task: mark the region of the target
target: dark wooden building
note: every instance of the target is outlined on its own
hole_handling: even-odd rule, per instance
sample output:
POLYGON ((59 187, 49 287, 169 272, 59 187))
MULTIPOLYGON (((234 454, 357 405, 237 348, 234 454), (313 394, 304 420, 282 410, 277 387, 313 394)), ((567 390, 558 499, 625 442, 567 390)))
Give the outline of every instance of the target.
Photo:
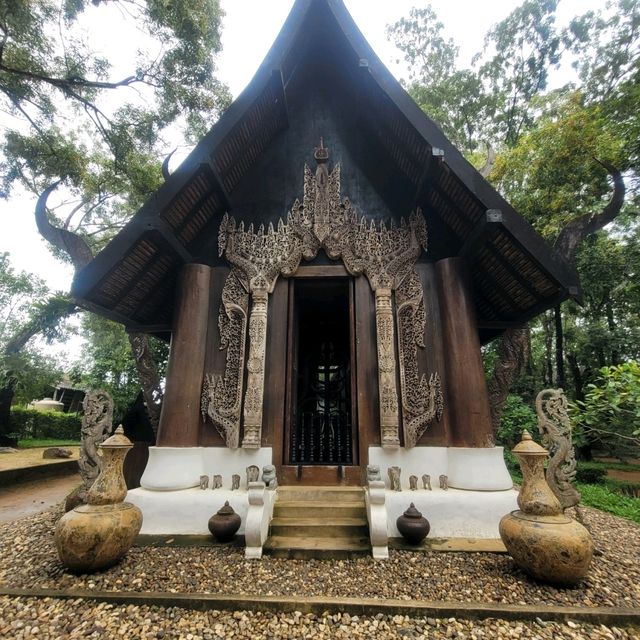
POLYGON ((419 447, 490 448, 493 442, 480 346, 579 291, 576 274, 477 172, 418 107, 374 54, 340 0, 299 0, 252 82, 176 171, 114 239, 74 280, 73 294, 82 306, 140 331, 171 338, 171 353, 157 447, 269 449, 281 483, 361 482, 371 446, 389 450, 419 447))

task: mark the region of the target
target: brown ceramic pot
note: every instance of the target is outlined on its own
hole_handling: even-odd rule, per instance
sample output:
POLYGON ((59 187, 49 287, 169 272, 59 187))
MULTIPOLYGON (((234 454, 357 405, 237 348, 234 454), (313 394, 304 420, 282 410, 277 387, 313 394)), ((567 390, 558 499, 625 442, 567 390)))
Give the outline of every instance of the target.
POLYGON ((103 466, 100 474, 87 494, 87 503, 76 507, 64 515, 56 525, 55 542, 60 559, 66 567, 76 572, 90 572, 111 566, 120 560, 130 548, 142 525, 142 513, 135 505, 123 502, 127 491, 122 470, 124 458, 132 445, 120 426, 113 435, 100 446, 103 456, 103 466))
POLYGON ((409 508, 400 516, 396 519, 396 526, 403 537, 411 544, 419 545, 428 534, 430 529, 430 524, 415 507, 412 502, 409 508))
POLYGON ((499 525, 500 534, 507 550, 519 567, 537 579, 554 584, 573 585, 585 577, 591 562, 594 547, 591 535, 580 523, 563 514, 562 506, 546 482, 544 472, 544 463, 549 454, 545 449, 533 441, 529 433, 524 431, 521 442, 512 450, 519 460, 523 475, 523 483, 518 499, 520 509, 504 516, 499 525))
POLYGON ((587 573, 593 556, 593 544, 591 536, 582 525, 568 516, 560 515, 543 517, 525 514, 521 511, 515 511, 502 518, 499 527, 500 535, 509 553, 519 567, 538 580, 560 585, 576 585, 587 573))
POLYGON ((241 518, 226 501, 223 507, 208 520, 208 527, 211 533, 218 542, 229 542, 233 539, 241 524, 241 518))

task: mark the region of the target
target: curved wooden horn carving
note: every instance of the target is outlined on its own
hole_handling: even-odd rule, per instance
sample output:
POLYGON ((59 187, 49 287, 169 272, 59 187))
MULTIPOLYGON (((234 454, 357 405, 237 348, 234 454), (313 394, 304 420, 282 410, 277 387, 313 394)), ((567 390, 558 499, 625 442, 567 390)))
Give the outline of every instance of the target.
POLYGON ((165 181, 167 181, 171 174, 169 171, 169 163, 173 155, 177 149, 174 149, 167 155, 162 164, 162 174, 165 181))

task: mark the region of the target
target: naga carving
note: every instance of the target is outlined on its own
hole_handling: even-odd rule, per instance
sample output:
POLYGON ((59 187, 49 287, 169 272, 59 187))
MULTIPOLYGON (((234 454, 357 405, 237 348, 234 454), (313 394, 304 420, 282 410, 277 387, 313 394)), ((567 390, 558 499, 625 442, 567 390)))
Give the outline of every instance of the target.
POLYGON ((84 502, 84 495, 88 491, 99 474, 102 466, 102 458, 98 452, 98 447, 106 438, 112 429, 114 403, 109 393, 102 390, 92 390, 87 393, 83 401, 83 415, 81 425, 81 443, 80 456, 78 462, 83 483, 80 497, 84 502))
POLYGON ((562 389, 547 389, 540 392, 536 399, 536 409, 539 430, 542 436, 542 445, 548 449, 551 457, 546 472, 546 478, 547 482, 564 509, 577 505, 580 501, 580 494, 572 484, 576 474, 576 462, 574 448, 572 444, 572 429, 567 407, 567 399, 562 389))
POLYGON ((414 265, 427 243, 426 221, 420 211, 412 212, 407 223, 403 218, 400 225, 369 222, 357 215, 348 198, 341 199, 340 164, 328 171, 329 152, 322 142, 314 154, 317 164, 315 173, 305 165, 303 202, 296 200, 284 223, 281 219, 276 226, 247 227, 225 214, 219 230, 219 254, 225 256, 232 268, 225 285, 224 317, 221 321, 221 348, 227 348, 225 377, 206 375, 202 398, 202 410, 220 431, 230 447, 238 447, 247 324, 249 335, 249 353, 246 359, 247 383, 244 398, 242 448, 260 447, 264 388, 265 354, 267 331, 268 294, 272 293, 278 277, 294 275, 302 259, 312 260, 323 247, 331 259, 341 259, 351 275, 365 274, 376 297, 376 321, 382 446, 392 448, 399 446, 399 406, 396 379, 396 339, 392 296, 395 290, 403 304, 396 310, 399 330, 400 373, 404 420, 408 427, 405 436, 409 446, 413 446, 428 424, 442 413, 442 398, 438 374, 419 377, 416 348, 423 348, 425 317, 422 289, 414 265))

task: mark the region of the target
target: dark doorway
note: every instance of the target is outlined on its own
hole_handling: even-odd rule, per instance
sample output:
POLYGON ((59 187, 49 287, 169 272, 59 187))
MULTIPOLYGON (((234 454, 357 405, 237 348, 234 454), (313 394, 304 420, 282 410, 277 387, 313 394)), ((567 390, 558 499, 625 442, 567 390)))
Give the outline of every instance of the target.
POLYGON ((350 279, 295 280, 293 354, 293 369, 291 378, 292 406, 289 440, 289 465, 354 465, 351 350, 350 311, 350 279))

